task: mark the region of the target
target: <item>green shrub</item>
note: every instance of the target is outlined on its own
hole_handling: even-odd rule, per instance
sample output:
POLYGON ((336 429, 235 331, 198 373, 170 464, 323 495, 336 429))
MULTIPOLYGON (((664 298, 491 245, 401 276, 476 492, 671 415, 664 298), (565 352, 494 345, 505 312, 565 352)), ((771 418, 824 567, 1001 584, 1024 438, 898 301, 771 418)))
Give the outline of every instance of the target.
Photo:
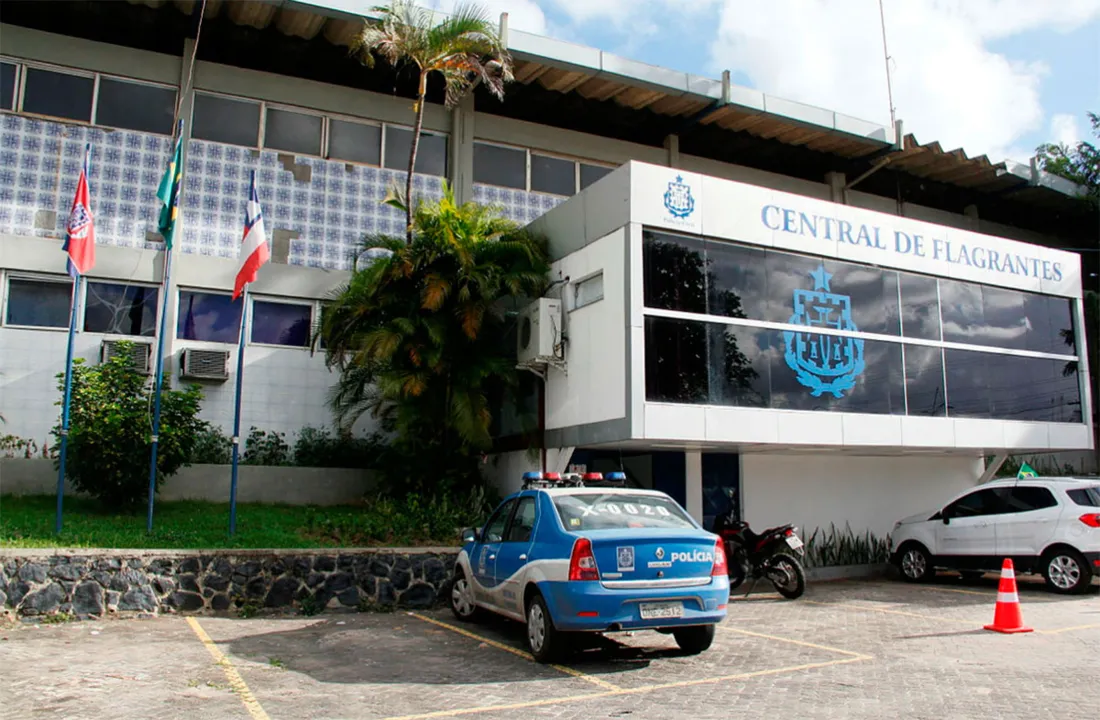
POLYGON ((36 457, 39 453, 39 447, 35 441, 31 439, 9 434, 0 436, 0 457, 9 458, 31 458, 36 457))
POLYGON ((194 446, 189 464, 230 464, 232 455, 232 445, 231 438, 223 433, 219 427, 207 421, 200 421, 200 427, 196 434, 194 446))
POLYGON ((848 523, 841 531, 832 523, 827 532, 819 528, 814 530, 806 542, 805 565, 809 567, 827 567, 847 565, 878 564, 887 562, 889 558, 889 537, 881 539, 868 531, 861 535, 855 535, 848 523))
POLYGON ((246 465, 279 466, 287 466, 293 464, 289 446, 285 440, 285 433, 261 430, 253 426, 250 430, 244 446, 243 453, 240 462, 246 465))
MULTIPOLYGON (((147 495, 151 442, 153 391, 149 378, 137 372, 133 364, 132 343, 121 341, 115 358, 97 366, 87 366, 82 359, 74 360, 66 473, 76 490, 87 493, 110 506, 127 506, 141 501, 147 495)), ((197 419, 202 395, 198 385, 171 391, 169 381, 162 386, 156 487, 192 458, 196 435, 202 422, 197 419)), ((59 390, 64 391, 64 376, 63 372, 57 376, 59 390)), ((59 425, 53 429, 54 436, 60 441, 59 425)))
POLYGON ((294 464, 303 467, 348 468, 368 468, 375 469, 379 467, 386 449, 386 443, 380 436, 374 435, 364 438, 357 438, 347 430, 334 433, 325 428, 315 428, 307 425, 300 430, 293 450, 294 464))

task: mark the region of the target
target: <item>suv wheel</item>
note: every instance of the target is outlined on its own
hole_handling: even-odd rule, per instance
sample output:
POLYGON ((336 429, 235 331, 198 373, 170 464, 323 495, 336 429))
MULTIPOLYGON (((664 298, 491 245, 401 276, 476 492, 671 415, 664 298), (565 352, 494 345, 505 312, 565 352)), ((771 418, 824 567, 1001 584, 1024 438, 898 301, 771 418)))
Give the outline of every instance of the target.
POLYGON ((898 557, 898 566, 903 578, 909 582, 924 582, 933 578, 935 574, 931 556, 925 547, 916 542, 906 544, 900 549, 898 557))
POLYGON ((1070 548, 1058 548, 1044 555, 1043 572, 1048 588, 1055 592, 1067 594, 1083 592, 1088 588, 1091 582, 1093 573, 1086 560, 1079 552, 1070 548))

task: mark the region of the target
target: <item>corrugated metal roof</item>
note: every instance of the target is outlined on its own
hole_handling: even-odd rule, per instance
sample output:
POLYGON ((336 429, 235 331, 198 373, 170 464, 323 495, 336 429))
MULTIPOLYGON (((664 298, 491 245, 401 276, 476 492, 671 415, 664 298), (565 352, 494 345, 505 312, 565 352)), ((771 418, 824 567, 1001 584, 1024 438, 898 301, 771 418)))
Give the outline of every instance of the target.
MULTIPOLYGON (((962 148, 945 152, 937 141, 921 145, 912 134, 904 136, 900 149, 892 150, 895 132, 893 128, 730 84, 727 73, 721 81, 630 60, 593 48, 511 29, 507 34, 508 47, 515 60, 515 79, 526 86, 535 83, 549 91, 577 94, 589 100, 612 101, 626 107, 747 134, 850 159, 874 158, 876 162, 921 178, 995 195, 1012 190, 1015 199, 1047 205, 1065 203, 1064 197, 1082 194, 1083 189, 1064 179, 1012 161, 993 163, 984 155, 970 157, 962 148)), ((376 2, 368 0, 207 0, 205 15, 211 19, 224 12, 233 23, 263 29, 273 24, 282 34, 310 40, 320 34, 331 43, 347 47, 376 2)), ((180 11, 190 15, 198 9, 199 0, 171 0, 180 11)), ((166 4, 166 0, 128 0, 155 8, 166 4)))

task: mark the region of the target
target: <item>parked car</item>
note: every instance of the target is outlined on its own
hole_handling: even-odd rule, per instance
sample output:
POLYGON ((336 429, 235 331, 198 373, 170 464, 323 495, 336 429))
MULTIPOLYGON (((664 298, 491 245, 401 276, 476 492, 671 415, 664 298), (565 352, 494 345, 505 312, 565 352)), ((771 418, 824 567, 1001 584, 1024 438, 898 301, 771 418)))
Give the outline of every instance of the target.
POLYGON ((663 492, 622 487, 625 475, 610 472, 606 481, 596 472, 584 476, 528 473, 524 489, 505 498, 482 528, 463 530, 464 545, 456 560, 450 608, 459 620, 471 620, 484 610, 525 623, 529 650, 539 662, 550 662, 571 647, 574 634, 649 629, 672 635, 684 653, 703 653, 713 642, 716 624, 725 619, 729 590, 725 555, 720 538, 702 528, 677 502, 663 492))
POLYGON ((906 581, 919 582, 931 579, 939 568, 961 571, 964 576, 976 576, 1000 569, 1005 558, 1011 558, 1017 572, 1043 574, 1050 589, 1060 593, 1081 592, 1088 588, 1093 577, 1100 574, 1100 482, 1095 478, 1029 477, 996 480, 959 494, 938 511, 921 513, 898 521, 891 534, 892 558, 906 581))

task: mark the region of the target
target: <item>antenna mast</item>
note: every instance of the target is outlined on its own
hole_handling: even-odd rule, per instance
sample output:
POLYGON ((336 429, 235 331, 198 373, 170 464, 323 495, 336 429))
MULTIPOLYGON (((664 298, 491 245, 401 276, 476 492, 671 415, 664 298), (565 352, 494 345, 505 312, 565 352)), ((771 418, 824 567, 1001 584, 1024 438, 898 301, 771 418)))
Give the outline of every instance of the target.
POLYGON ((883 0, 879 0, 879 5, 883 47, 887 86, 891 125, 896 130, 896 125, 895 108, 892 97, 892 89, 890 73, 890 56, 888 52, 886 31, 883 4, 883 0))

